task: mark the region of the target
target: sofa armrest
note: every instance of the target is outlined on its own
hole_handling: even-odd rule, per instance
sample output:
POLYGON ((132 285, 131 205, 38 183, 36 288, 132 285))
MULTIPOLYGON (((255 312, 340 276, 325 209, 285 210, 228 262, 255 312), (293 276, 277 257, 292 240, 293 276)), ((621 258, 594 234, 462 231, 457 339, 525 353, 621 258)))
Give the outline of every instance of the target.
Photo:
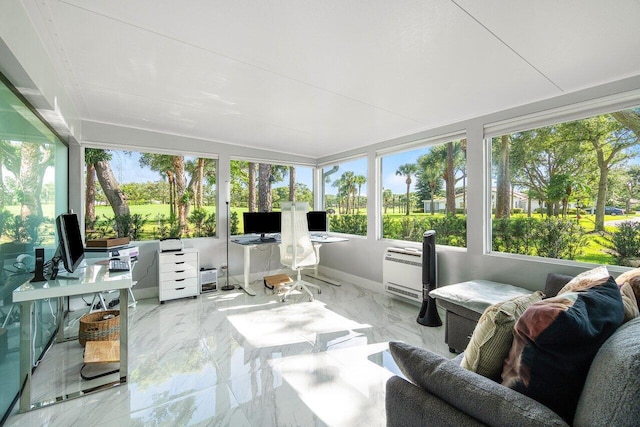
POLYGON ((478 427, 486 425, 469 416, 435 396, 413 384, 397 376, 393 376, 387 381, 385 398, 386 416, 386 427, 478 427))
POLYGON ((482 376, 467 370, 445 358, 429 351, 398 342, 389 342, 389 349, 399 368, 409 380, 429 393, 476 420, 491 426, 567 426, 566 422, 553 411, 532 399, 482 376))

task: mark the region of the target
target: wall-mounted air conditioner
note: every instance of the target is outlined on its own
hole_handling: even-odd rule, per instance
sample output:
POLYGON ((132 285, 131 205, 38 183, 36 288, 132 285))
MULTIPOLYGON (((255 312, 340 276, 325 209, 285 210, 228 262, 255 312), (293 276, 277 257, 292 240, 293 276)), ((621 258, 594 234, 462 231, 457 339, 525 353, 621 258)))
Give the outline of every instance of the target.
POLYGON ((386 249, 383 262, 383 284, 385 292, 391 295, 409 299, 418 302, 422 302, 423 298, 422 292, 423 288, 422 281, 422 252, 416 249, 397 248, 391 247, 386 249))

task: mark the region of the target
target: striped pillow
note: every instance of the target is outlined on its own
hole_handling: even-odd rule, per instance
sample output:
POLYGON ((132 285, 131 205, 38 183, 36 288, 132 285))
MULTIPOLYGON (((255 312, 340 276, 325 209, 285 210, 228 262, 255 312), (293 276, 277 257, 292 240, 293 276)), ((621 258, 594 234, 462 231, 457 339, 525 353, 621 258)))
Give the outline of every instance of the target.
POLYGON ((541 300, 545 294, 539 291, 532 294, 520 296, 492 305, 485 310, 474 330, 470 341, 464 353, 461 365, 464 368, 496 381, 500 380, 504 361, 508 354, 512 344, 513 336, 513 326, 523 312, 533 303, 541 300))

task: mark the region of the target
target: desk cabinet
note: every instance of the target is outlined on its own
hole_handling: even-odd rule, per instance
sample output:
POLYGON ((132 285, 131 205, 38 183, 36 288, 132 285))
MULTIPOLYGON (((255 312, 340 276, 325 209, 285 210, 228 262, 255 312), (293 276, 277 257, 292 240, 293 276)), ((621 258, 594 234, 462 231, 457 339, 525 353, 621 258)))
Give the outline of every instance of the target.
POLYGON ((198 250, 188 248, 181 251, 169 252, 159 252, 158 272, 159 284, 159 301, 162 303, 167 300, 188 297, 195 297, 199 294, 198 285, 199 263, 198 250))

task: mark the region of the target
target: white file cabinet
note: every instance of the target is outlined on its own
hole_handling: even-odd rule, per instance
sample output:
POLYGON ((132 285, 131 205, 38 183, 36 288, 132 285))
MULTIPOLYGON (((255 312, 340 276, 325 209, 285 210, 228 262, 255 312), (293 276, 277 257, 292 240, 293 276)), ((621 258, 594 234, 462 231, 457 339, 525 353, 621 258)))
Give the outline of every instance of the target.
POLYGON ((159 284, 159 300, 162 305, 167 300, 188 297, 196 298, 199 293, 198 283, 199 267, 198 251, 195 249, 187 248, 180 251, 163 252, 159 252, 158 272, 159 284))

